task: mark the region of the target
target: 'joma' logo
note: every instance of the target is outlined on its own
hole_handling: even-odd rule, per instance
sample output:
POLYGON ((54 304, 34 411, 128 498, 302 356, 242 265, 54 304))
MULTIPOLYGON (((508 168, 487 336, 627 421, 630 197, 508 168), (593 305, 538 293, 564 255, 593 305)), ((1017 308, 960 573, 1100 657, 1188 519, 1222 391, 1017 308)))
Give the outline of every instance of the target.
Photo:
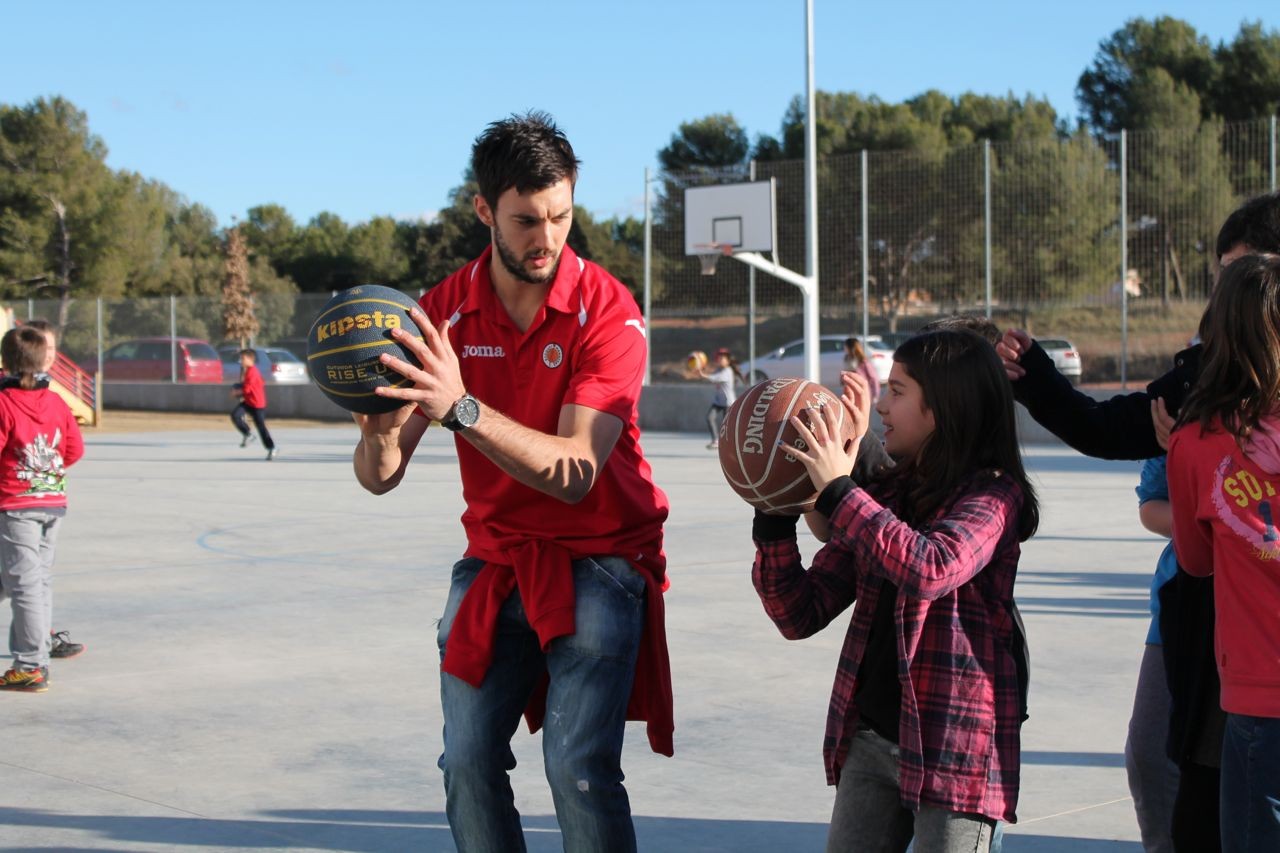
POLYGON ((478 345, 463 345, 461 348, 461 356, 464 358, 472 357, 491 358, 500 358, 505 357, 504 349, 500 346, 478 345))

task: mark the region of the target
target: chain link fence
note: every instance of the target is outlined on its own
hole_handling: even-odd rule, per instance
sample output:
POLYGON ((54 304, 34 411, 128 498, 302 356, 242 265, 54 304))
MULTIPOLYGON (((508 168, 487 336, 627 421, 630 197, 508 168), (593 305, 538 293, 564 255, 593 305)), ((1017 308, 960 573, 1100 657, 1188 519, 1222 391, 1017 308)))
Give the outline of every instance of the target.
MULTIPOLYGON (((1069 338, 1082 353, 1085 381, 1143 379, 1158 376, 1193 334, 1218 269, 1214 242, 1222 221, 1241 200, 1276 189, 1276 120, 1127 133, 1102 140, 1082 132, 1064 140, 983 143, 930 153, 873 151, 825 158, 818 165, 820 331, 824 334, 879 334, 893 340, 938 317, 966 311, 989 316, 1001 327, 1018 326, 1042 337, 1069 338)), ((692 186, 772 179, 776 181, 777 262, 797 272, 805 272, 803 161, 754 162, 749 168, 648 176, 651 197, 647 272, 652 381, 682 381, 686 354, 728 346, 742 362, 802 337, 802 300, 797 288, 729 259, 721 259, 713 276, 702 276, 697 258, 684 256, 683 190, 692 186)))
MULTIPOLYGON (((874 151, 829 157, 818 163, 820 332, 827 334, 903 335, 940 316, 963 312, 989 315, 1000 327, 1020 326, 1039 336, 1069 339, 1082 352, 1085 381, 1142 380, 1164 372, 1171 356, 1193 335, 1217 271, 1215 234, 1228 213, 1244 199, 1277 188, 1275 118, 1259 121, 1137 132, 1100 140, 1083 133, 1061 141, 1020 141, 957 147, 931 154, 874 151)), ((692 186, 772 179, 776 182, 777 262, 793 271, 805 271, 803 161, 769 161, 744 168, 652 176, 647 254, 651 381, 684 381, 685 355, 728 346, 743 363, 803 336, 802 299, 796 287, 722 257, 713 276, 702 276, 698 259, 684 255, 683 190, 692 186)), ((222 344, 223 308, 220 298, 152 298, 0 301, 20 320, 42 317, 60 326, 62 352, 82 366, 95 368, 101 354, 120 341, 144 337, 188 337, 222 344)), ((284 346, 303 356, 307 330, 331 294, 255 295, 256 345, 284 346)))

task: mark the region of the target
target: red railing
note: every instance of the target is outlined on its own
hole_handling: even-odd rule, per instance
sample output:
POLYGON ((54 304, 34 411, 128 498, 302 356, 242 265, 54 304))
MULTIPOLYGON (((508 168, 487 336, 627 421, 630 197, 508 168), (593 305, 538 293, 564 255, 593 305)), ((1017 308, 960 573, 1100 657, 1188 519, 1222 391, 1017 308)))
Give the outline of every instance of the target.
POLYGON ((51 377, 73 396, 84 403, 92 410, 97 411, 97 388, 94 376, 84 371, 62 353, 58 353, 54 364, 49 371, 51 377))

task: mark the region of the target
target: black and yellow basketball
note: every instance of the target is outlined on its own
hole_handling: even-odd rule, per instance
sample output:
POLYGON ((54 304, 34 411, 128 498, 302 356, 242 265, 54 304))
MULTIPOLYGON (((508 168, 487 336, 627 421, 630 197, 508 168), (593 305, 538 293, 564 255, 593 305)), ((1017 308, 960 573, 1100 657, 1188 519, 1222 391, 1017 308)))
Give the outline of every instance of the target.
POLYGON ((311 376, 326 396, 346 410, 367 414, 389 412, 404 404, 399 400, 377 396, 375 389, 381 386, 400 387, 413 384, 380 362, 379 355, 387 353, 413 364, 418 364, 416 357, 391 336, 392 329, 402 328, 418 339, 422 338, 421 331, 408 315, 416 302, 396 289, 370 284, 353 287, 336 294, 323 308, 315 320, 308 335, 307 362, 311 376))

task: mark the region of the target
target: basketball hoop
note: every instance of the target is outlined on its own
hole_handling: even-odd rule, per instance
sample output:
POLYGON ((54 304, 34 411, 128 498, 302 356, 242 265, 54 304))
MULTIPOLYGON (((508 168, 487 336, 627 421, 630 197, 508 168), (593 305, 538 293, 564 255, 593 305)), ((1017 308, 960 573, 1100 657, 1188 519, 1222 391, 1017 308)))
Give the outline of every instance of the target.
POLYGON ((728 256, 732 253, 733 247, 730 243, 696 243, 697 254, 701 267, 701 275, 708 276, 715 274, 718 259, 721 255, 728 256))

